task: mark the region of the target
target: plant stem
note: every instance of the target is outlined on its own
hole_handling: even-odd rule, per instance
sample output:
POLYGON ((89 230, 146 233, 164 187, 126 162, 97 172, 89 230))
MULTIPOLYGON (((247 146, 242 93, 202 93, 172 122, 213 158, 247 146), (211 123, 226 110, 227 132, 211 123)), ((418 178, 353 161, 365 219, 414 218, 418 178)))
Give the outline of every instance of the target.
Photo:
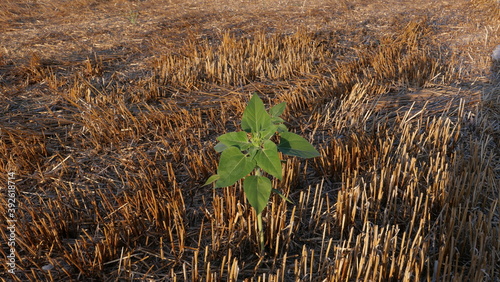
MULTIPOLYGON (((265 243, 264 238, 264 234, 262 218, 262 213, 258 213, 260 214, 257 214, 257 221, 258 235, 260 246, 260 250, 261 254, 264 254, 265 243)), ((260 168, 256 168, 255 171, 255 175, 258 176, 262 176, 262 172, 260 168)))
POLYGON ((260 251, 262 255, 264 252, 265 245, 264 240, 264 235, 262 219, 262 213, 259 213, 257 216, 257 224, 259 236, 260 246, 260 251))

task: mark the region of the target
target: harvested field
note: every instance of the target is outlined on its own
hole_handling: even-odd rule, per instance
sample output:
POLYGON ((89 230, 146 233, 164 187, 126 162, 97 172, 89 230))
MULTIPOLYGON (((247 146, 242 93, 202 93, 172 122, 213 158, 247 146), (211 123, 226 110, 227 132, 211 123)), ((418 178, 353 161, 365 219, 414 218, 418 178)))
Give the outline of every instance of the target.
POLYGON ((322 0, 300 1, 155 0, 5 0, 0 2, 0 196, 1 278, 10 281, 462 281, 500 281, 500 61, 492 60, 492 52, 500 42, 500 2, 494 0, 416 1, 322 0), (219 135, 239 129, 241 115, 252 93, 258 93, 267 106, 288 102, 283 117, 289 129, 311 141, 322 156, 309 160, 284 156, 283 181, 272 180, 273 186, 295 203, 291 204, 274 194, 263 213, 266 252, 260 254, 255 212, 246 201, 241 182, 226 188, 201 187, 216 170, 220 154, 213 149, 219 135))

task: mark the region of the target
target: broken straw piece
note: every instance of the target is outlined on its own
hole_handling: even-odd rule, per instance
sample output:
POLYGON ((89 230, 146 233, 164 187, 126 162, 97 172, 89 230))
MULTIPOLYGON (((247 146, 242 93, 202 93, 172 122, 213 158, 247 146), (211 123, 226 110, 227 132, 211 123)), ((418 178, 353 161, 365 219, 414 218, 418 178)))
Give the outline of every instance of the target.
POLYGON ((500 45, 498 45, 494 50, 492 54, 492 59, 496 61, 500 61, 500 45))

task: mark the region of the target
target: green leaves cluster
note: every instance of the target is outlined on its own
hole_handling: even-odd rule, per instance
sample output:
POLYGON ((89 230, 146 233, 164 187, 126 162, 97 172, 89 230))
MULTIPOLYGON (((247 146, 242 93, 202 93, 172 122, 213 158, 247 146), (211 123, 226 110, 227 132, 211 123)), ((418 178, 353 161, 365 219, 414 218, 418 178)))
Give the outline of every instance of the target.
POLYGON ((240 179, 244 178, 244 191, 249 202, 259 215, 265 207, 273 190, 270 179, 262 175, 261 170, 281 180, 282 176, 281 162, 279 153, 305 158, 311 158, 319 156, 318 151, 305 139, 298 135, 288 131, 283 119, 279 117, 284 111, 286 106, 285 102, 275 105, 267 112, 263 103, 256 93, 254 94, 244 111, 241 122, 241 127, 243 131, 227 133, 218 137, 219 143, 214 147, 216 151, 221 153, 217 174, 210 177, 204 185, 215 182, 215 187, 224 187, 232 185, 240 179), (275 134, 279 134, 280 144, 275 144, 271 139, 275 134), (255 175, 249 175, 253 170, 255 175))

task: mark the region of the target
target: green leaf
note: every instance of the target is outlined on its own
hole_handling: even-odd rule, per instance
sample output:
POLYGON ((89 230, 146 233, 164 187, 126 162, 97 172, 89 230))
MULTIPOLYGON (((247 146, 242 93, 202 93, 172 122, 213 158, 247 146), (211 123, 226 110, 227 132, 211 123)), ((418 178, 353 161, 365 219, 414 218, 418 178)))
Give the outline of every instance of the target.
POLYGON ((248 158, 249 156, 252 160, 253 159, 257 152, 260 151, 260 147, 256 146, 252 146, 254 147, 250 147, 247 152, 248 158))
POLYGON ((257 94, 254 94, 248 104, 244 111, 241 122, 241 127, 244 131, 248 132, 252 132, 256 133, 270 126, 271 122, 271 117, 266 111, 264 105, 262 101, 257 94))
POLYGON ((216 187, 224 187, 229 186, 233 184, 238 180, 244 177, 250 173, 254 169, 255 165, 255 161, 251 158, 243 154, 238 148, 234 147, 230 147, 222 152, 217 173, 220 177, 216 184, 216 187))
POLYGON ((272 193, 273 192, 277 194, 283 199, 290 203, 290 204, 294 204, 294 202, 287 197, 283 195, 280 191, 276 189, 272 189, 272 193))
POLYGON ((288 131, 288 128, 283 124, 279 124, 277 130, 279 133, 286 132, 288 131))
POLYGON ((247 176, 244 181, 244 191, 248 200, 252 207, 256 210, 257 214, 259 214, 263 211, 267 204, 272 190, 272 186, 271 182, 268 178, 261 176, 247 176))
POLYGON ((261 168, 268 173, 280 180, 282 179, 282 168, 276 144, 269 140, 265 140, 263 144, 263 148, 257 152, 254 158, 256 161, 257 166, 261 168))
POLYGON ((309 158, 318 157, 320 154, 307 140, 300 136, 296 134, 289 132, 280 133, 281 138, 280 143, 278 146, 278 150, 283 153, 289 155, 305 158, 309 158))
POLYGON ((286 106, 286 102, 283 102, 274 106, 269 110, 269 114, 273 117, 277 117, 281 115, 284 111, 286 106))
POLYGON ((237 146, 240 150, 244 150, 248 149, 251 144, 248 140, 247 133, 243 131, 238 131, 240 132, 233 132, 227 133, 222 135, 217 138, 220 142, 228 147, 233 146, 237 146))
POLYGON ((221 142, 220 142, 214 146, 215 151, 218 152, 222 152, 228 148, 228 146, 227 146, 221 142))
POLYGON ((263 131, 260 132, 262 141, 263 140, 267 140, 271 138, 276 132, 277 131, 279 126, 277 125, 271 125, 271 126, 263 131))
POLYGON ((218 180, 219 178, 220 180, 220 175, 215 174, 215 175, 210 176, 206 182, 201 186, 205 186, 210 184, 218 180))
POLYGON ((271 122, 276 125, 283 123, 284 121, 283 119, 279 117, 273 117, 275 116, 271 117, 271 122))

